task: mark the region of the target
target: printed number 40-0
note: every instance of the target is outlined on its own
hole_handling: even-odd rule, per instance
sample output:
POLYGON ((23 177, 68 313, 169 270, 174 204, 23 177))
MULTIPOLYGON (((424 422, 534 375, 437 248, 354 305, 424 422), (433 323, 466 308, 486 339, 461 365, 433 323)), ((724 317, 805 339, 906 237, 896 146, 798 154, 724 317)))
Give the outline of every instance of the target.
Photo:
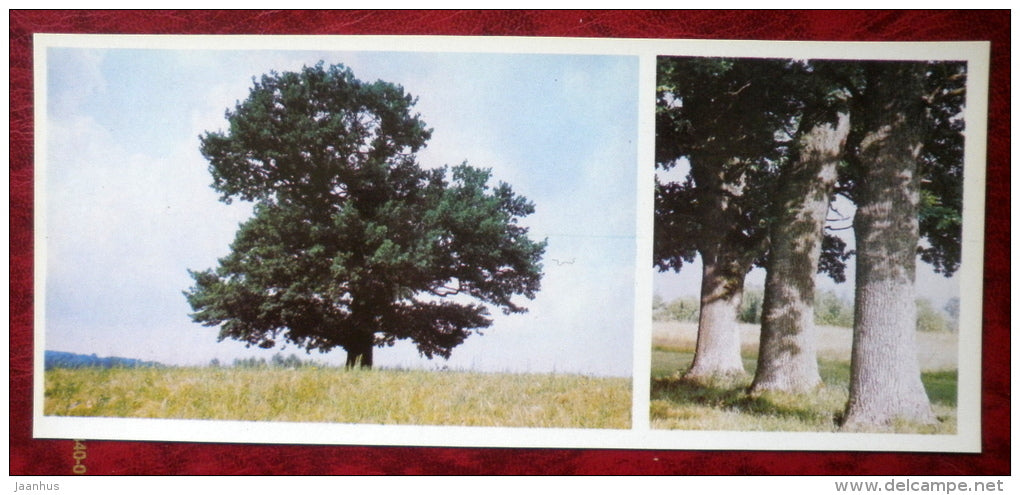
POLYGON ((80 440, 74 440, 74 450, 72 456, 74 460, 74 465, 71 471, 75 474, 85 474, 87 469, 83 462, 87 456, 85 443, 80 440))

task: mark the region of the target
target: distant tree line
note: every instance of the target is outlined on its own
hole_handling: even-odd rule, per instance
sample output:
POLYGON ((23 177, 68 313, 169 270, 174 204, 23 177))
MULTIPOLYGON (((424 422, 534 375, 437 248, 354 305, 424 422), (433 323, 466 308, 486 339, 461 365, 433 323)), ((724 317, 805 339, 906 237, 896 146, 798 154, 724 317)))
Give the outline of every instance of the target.
MULTIPOLYGON (((326 365, 311 359, 304 360, 300 358, 295 354, 291 354, 285 357, 280 353, 275 353, 269 360, 261 357, 235 358, 232 362, 230 366, 236 368, 285 368, 296 369, 314 367, 325 367, 326 365)), ((215 358, 209 362, 209 367, 224 367, 225 365, 215 358)))
POLYGON ((57 351, 44 351, 44 369, 49 370, 59 368, 75 369, 80 368, 102 368, 106 369, 117 368, 160 367, 165 367, 161 363, 121 357, 100 357, 95 354, 88 355, 57 351))
MULTIPOLYGON (((917 331, 922 332, 954 332, 958 330, 958 318, 959 298, 954 297, 949 300, 940 311, 931 300, 924 298, 917 299, 917 331)), ((853 302, 842 297, 832 290, 816 292, 814 308, 814 325, 853 328, 853 302)), ((667 301, 657 294, 653 299, 653 320, 663 322, 667 321, 697 323, 699 319, 699 298, 692 296, 680 297, 667 301)), ((737 322, 748 324, 761 324, 763 289, 745 289, 737 315, 737 322)))

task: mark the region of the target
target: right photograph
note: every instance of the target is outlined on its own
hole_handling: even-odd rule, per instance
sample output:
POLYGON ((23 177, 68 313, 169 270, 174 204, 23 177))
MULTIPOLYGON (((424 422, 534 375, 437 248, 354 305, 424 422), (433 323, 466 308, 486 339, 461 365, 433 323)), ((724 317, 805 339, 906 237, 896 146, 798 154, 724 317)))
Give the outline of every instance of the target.
POLYGON ((958 429, 961 240, 963 221, 964 150, 967 62, 685 57, 661 56, 657 58, 655 117, 655 187, 650 427, 675 430, 855 432, 953 435, 958 429))

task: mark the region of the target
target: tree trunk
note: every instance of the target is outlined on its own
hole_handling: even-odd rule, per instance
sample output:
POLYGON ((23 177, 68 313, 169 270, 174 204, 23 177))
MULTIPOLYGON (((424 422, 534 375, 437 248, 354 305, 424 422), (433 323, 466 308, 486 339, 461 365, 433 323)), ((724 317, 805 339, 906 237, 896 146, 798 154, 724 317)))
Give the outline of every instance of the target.
POLYGON ((771 390, 797 393, 809 391, 821 384, 815 348, 814 313, 815 277, 817 272, 826 219, 837 174, 837 166, 850 128, 848 113, 840 112, 835 122, 816 120, 802 124, 802 129, 809 129, 798 138, 798 156, 780 182, 782 186, 777 203, 775 224, 771 232, 771 245, 765 285, 759 353, 755 376, 750 389, 751 394, 771 390))
POLYGON ((701 287, 700 313, 695 356, 691 367, 685 374, 685 378, 697 380, 737 378, 746 375, 741 356, 740 334, 737 318, 743 292, 744 279, 748 270, 727 257, 722 246, 712 252, 702 253, 703 271, 701 287))
POLYGON ((701 191, 699 195, 707 208, 702 214, 703 233, 697 249, 703 264, 698 335, 694 360, 684 378, 702 381, 720 379, 727 380, 744 377, 746 373, 741 356, 740 333, 737 318, 744 288, 744 280, 758 254, 757 244, 740 233, 740 222, 744 214, 740 201, 746 189, 746 165, 737 158, 727 159, 722 166, 716 165, 718 157, 692 158, 691 172, 701 191), (708 163, 714 165, 702 166, 698 163, 708 163))
MULTIPOLYGON (((347 353, 345 367, 349 369, 358 367, 367 369, 373 367, 373 352, 375 345, 375 335, 379 328, 376 315, 379 307, 383 306, 378 297, 373 297, 376 292, 372 288, 370 282, 358 286, 351 291, 353 300, 350 306, 350 332, 344 342, 344 348, 347 353)), ((355 253, 356 258, 364 258, 363 253, 355 253)))
POLYGON ((372 367, 372 350, 375 346, 370 339, 365 342, 360 342, 356 344, 352 344, 346 348, 347 352, 347 363, 344 365, 349 368, 358 367, 362 367, 367 368, 372 367))
POLYGON ((924 67, 921 63, 872 62, 866 68, 868 87, 864 103, 865 131, 858 151, 862 170, 854 193, 858 208, 854 221, 857 254, 853 343, 850 391, 843 428, 847 430, 866 430, 887 427, 898 421, 933 423, 935 418, 921 380, 916 339, 915 269, 919 232, 918 222, 919 182, 917 161, 923 140, 924 107, 922 103, 924 67))
POLYGON ((371 368, 373 364, 374 336, 373 333, 366 336, 359 336, 357 341, 353 342, 346 347, 347 357, 345 367, 350 369, 356 367, 367 368, 371 368))

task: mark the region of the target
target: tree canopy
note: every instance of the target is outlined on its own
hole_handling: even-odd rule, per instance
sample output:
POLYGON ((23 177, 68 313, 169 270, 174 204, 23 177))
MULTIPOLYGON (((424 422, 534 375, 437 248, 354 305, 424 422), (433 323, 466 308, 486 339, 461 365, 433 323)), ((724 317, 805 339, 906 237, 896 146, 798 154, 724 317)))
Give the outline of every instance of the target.
MULTIPOLYGON (((791 159, 792 147, 805 112, 835 107, 827 101, 838 97, 834 85, 815 74, 815 62, 778 59, 742 59, 683 57, 659 57, 656 120, 656 166, 663 171, 669 171, 684 159, 690 164, 689 172, 680 180, 656 180, 654 262, 659 271, 679 271, 685 263, 692 262, 707 234, 714 230, 725 229, 727 240, 751 258, 754 266, 766 266, 769 226, 776 217, 772 202, 781 183, 781 168, 791 159), (720 197, 725 198, 727 214, 723 226, 714 210, 720 197)), ((825 234, 819 271, 839 282, 845 281, 846 243, 836 235, 825 234)), ((834 115, 815 118, 834 120, 834 115)))
POLYGON ((786 119, 782 101, 766 98, 766 86, 750 83, 756 79, 777 74, 786 64, 780 61, 770 61, 760 64, 741 64, 725 59, 661 57, 658 66, 655 155, 657 167, 665 171, 671 170, 684 158, 690 165, 689 171, 681 181, 656 181, 655 264, 661 270, 680 270, 684 264, 693 261, 695 255, 721 235, 755 260, 764 247, 765 233, 760 220, 764 215, 762 208, 769 187, 776 175, 775 160, 782 155, 782 146, 777 146, 776 132, 783 127, 786 119))
MULTIPOLYGON (((923 117, 916 123, 922 130, 922 144, 918 161, 918 173, 922 178, 920 183, 919 230, 922 241, 917 249, 920 259, 931 266, 937 273, 950 277, 959 267, 961 259, 964 147, 964 122, 962 114, 966 96, 966 63, 945 60, 922 63, 923 84, 922 94, 916 96, 924 106, 923 117)), ((864 167, 860 160, 861 142, 867 131, 863 119, 856 119, 846 146, 847 167, 842 168, 837 191, 856 203, 864 167)), ((865 107, 869 106, 868 83, 864 63, 831 64, 824 74, 843 85, 852 96, 851 101, 855 113, 865 113, 865 107)))
MULTIPOLYGON (((851 111, 865 104, 866 82, 862 64, 850 61, 660 57, 658 63, 655 164, 663 172, 671 170, 683 159, 688 159, 692 170, 680 180, 664 180, 656 184, 654 259, 657 269, 678 271, 695 257, 709 217, 705 213, 714 198, 725 194, 736 214, 728 218, 733 244, 760 252, 754 264, 764 266, 767 253, 767 230, 776 215, 769 205, 782 185, 779 177, 782 166, 789 159, 796 133, 806 110, 837 107, 832 99, 848 99, 851 111), (722 171, 722 186, 713 186, 699 170, 722 171), (740 196, 731 194, 739 186, 740 196)), ((920 159, 921 187, 920 228, 923 244, 918 247, 919 258, 947 277, 959 268, 962 215, 963 121, 960 117, 965 98, 966 66, 964 62, 926 62, 925 95, 924 141, 920 159)), ((858 158, 863 129, 860 119, 854 119, 835 192, 854 202, 861 166, 858 158)), ((818 270, 838 282, 844 281, 846 262, 852 254, 839 236, 826 232, 818 270)))
POLYGON ((520 220, 534 212, 535 206, 505 183, 491 184, 491 171, 464 164, 427 169, 417 163, 416 152, 424 147, 432 132, 412 109, 417 100, 389 82, 363 83, 345 66, 318 64, 298 72, 270 73, 255 81, 248 98, 226 113, 229 129, 201 135, 201 151, 209 162, 213 185, 225 203, 237 199, 254 202, 254 216, 240 226, 230 250, 215 269, 191 272, 196 284, 185 294, 194 311, 192 319, 208 326, 220 326, 220 340, 229 338, 269 349, 280 340, 324 352, 339 346, 348 351, 348 364, 371 365, 372 347, 406 339, 413 341, 422 355, 446 357, 474 331, 491 325, 490 306, 509 314, 527 311, 513 296, 534 298, 540 287, 545 242, 532 241, 520 220))

